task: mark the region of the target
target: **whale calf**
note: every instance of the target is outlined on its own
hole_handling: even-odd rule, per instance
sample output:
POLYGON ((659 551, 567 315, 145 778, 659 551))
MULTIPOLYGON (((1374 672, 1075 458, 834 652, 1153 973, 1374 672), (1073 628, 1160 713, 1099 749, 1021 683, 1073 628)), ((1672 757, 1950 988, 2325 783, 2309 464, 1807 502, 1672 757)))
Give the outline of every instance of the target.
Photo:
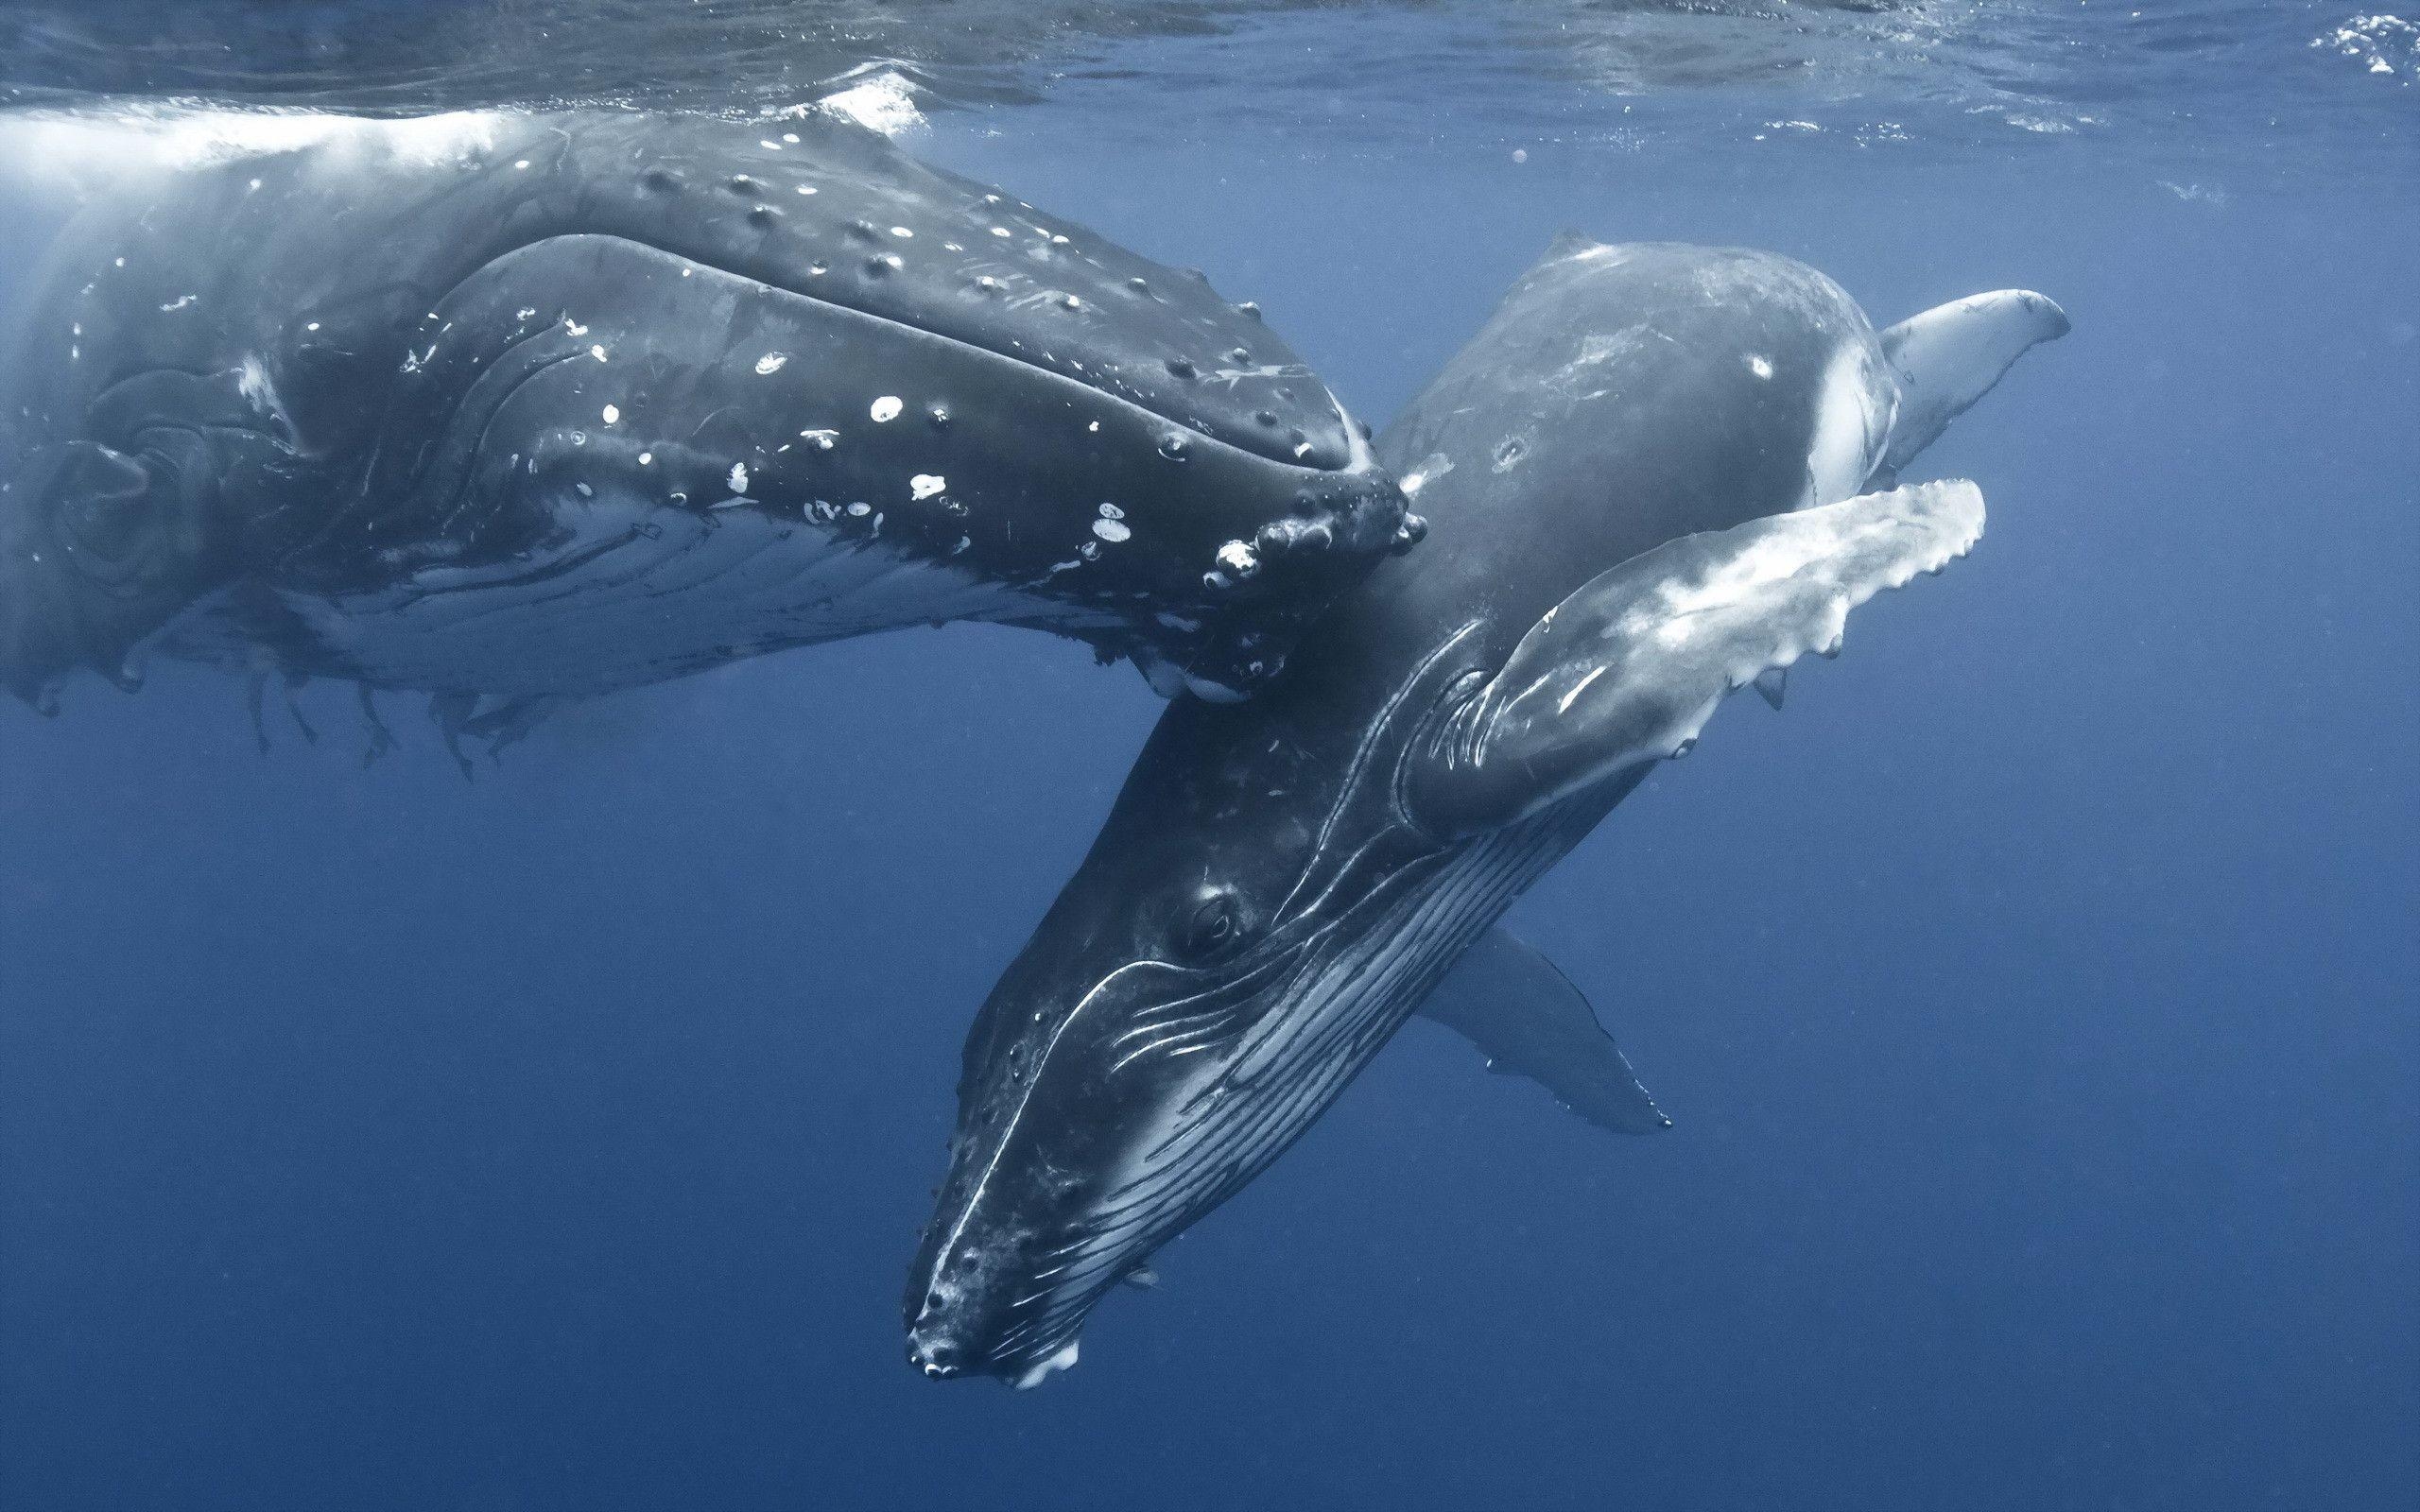
POLYGON ((458 728, 769 650, 912 624, 974 619, 1046 627, 1138 663, 1161 692, 1236 696, 1272 674, 1305 620, 1418 528, 1352 419, 1254 310, 1006 194, 916 163, 877 133, 821 113, 754 123, 575 111, 288 128, 276 146, 221 153, 146 194, 104 196, 81 213, 48 258, 20 336, 0 370, 0 681, 42 708, 78 667, 130 685, 141 651, 431 694, 458 728))
POLYGON ((1813 268, 1758 252, 1564 239, 1514 286, 1486 326, 1379 438, 1377 450, 1431 524, 1421 551, 1383 565, 1312 629, 1286 676, 1246 705, 1173 704, 1156 728, 1088 856, 986 1002, 966 1045, 950 1162, 904 1298, 910 1362, 935 1377, 990 1373, 1028 1385, 1074 1362, 1079 1332, 1098 1297, 1286 1149, 1426 998, 1504 1068, 1535 1074, 1592 1123, 1642 1133, 1667 1122, 1560 972, 1492 927, 1512 902, 1599 822, 1656 762, 1685 753, 1724 695, 1753 684, 1778 705, 1783 670, 1805 651, 1835 652, 1850 608, 1966 553, 1983 526, 1980 492, 1964 481, 1893 487, 1901 468, 2029 347, 2067 330, 2057 305, 2031 292, 1980 295, 1877 334, 1847 294, 1813 268))

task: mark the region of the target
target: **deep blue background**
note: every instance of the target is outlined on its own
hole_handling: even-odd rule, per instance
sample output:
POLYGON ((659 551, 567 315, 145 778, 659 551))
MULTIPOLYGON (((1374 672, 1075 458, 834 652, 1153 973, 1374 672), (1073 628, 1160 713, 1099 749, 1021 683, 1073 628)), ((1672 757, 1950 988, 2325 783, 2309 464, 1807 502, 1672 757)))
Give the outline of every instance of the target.
MULTIPOLYGON (((2420 802, 2414 782, 2420 559, 2414 196, 2351 177, 2278 189, 2274 163, 2200 163, 2184 198, 2174 165, 1816 145, 1695 156, 1539 143, 1523 164, 1451 132, 1332 155, 1297 121, 1124 135, 1105 100, 943 119, 912 146, 1256 300, 1358 411, 1382 421, 1465 336, 1554 231, 1756 244, 1818 263, 1885 320, 1978 288, 2038 286, 2076 318, 1926 458, 1985 484, 1993 525, 1972 559, 1858 612, 1843 660, 1801 670, 1783 716, 1736 700, 1691 762, 1663 770, 1513 915, 1594 996, 1678 1127, 1616 1143, 1416 1024, 1276 1169, 1161 1257, 1162 1287, 1105 1303, 1076 1371, 1031 1394, 926 1383, 906 1367, 896 1298, 947 1134, 958 1042, 972 1010, 1075 863, 1157 707, 1138 679, 1047 639, 977 628, 914 633, 763 661, 568 718, 465 787, 402 699, 407 749, 363 773, 342 688, 307 696, 324 738, 257 756, 233 683, 164 667, 139 698, 86 684, 56 723, 0 707, 0 1505, 14 1507, 1291 1506, 2381 1507, 2420 1502, 2420 802)), ((2 281, 38 232, 21 222, 0 252, 2 281)))

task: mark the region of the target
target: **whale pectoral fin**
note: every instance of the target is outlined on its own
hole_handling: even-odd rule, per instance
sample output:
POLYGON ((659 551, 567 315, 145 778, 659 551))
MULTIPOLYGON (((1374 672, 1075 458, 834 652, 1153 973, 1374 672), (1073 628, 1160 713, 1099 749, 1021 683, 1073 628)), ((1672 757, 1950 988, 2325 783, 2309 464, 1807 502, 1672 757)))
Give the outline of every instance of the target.
POLYGON ((1952 480, 1908 487, 1675 540, 1610 569, 1570 595, 1529 631, 1501 670, 1470 700, 1441 722, 1407 758, 1401 792, 1409 816, 1434 834, 1463 834, 1504 826, 1646 763, 1686 753, 1723 696, 1811 651, 1837 652, 1850 609, 1922 572, 1936 572, 1968 550, 1983 530, 1983 501, 1974 483, 1952 480))
POLYGON ((543 721, 576 700, 563 696, 539 695, 509 698, 464 718, 458 732, 484 741, 492 764, 500 764, 503 750, 526 738, 543 721))
POLYGON ((1470 1040, 1487 1058, 1491 1072, 1529 1077, 1546 1088, 1563 1106, 1595 1126, 1620 1133, 1647 1135, 1672 1125, 1637 1080, 1612 1036, 1602 1026, 1581 990, 1540 953, 1498 926, 1469 949, 1416 1011, 1470 1040))
POLYGON ((1878 334, 1880 345, 1900 385, 1900 404, 1880 467, 1895 472, 1940 436, 1951 421, 1981 399, 2028 349, 2066 335, 2071 323, 2059 305, 2043 295, 2024 290, 2003 290, 1971 296, 1921 313, 1878 334))

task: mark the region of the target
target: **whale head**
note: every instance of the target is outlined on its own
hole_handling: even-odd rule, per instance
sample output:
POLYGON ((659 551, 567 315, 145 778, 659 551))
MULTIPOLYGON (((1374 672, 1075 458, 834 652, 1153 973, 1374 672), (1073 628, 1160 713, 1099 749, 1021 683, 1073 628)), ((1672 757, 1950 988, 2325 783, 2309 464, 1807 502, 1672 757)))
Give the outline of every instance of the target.
MULTIPOLYGON (((1385 741, 1369 742, 1369 762, 1322 744, 1315 692, 1287 681, 1241 707, 1181 702, 1161 722, 1088 859, 988 999, 966 1044, 951 1162, 904 1298, 911 1362, 934 1377, 988 1374, 1028 1385, 1067 1363, 1091 1307, 1164 1243, 1242 1186, 1298 1137, 1407 1015, 1464 938, 1450 914, 1471 886, 1500 888, 1504 878, 1461 865, 1472 847, 1430 839, 1402 816, 1385 741)), ((1396 703, 1405 720, 1427 709, 1456 665, 1439 657, 1396 703)))
POLYGON ((220 589, 276 605, 246 624, 289 667, 396 686, 504 691, 496 677, 558 668, 562 684, 514 692, 597 692, 785 645, 942 619, 981 618, 1054 630, 1136 663, 1161 692, 1237 696, 1273 675, 1306 620, 1406 538, 1403 498, 1338 400, 1250 307, 1000 191, 925 167, 873 132, 821 115, 771 124, 576 112, 485 117, 433 156, 371 122, 190 165, 85 211, 53 251, 20 343, 0 361, 0 682, 36 700, 77 666, 117 676, 137 645, 220 589), (509 620, 530 627, 514 644, 380 661, 365 644, 509 620), (544 644, 563 616, 523 610, 572 592, 591 619, 544 644), (604 634, 593 611, 621 595, 631 611, 604 634), (412 623, 365 622, 400 604, 412 623))

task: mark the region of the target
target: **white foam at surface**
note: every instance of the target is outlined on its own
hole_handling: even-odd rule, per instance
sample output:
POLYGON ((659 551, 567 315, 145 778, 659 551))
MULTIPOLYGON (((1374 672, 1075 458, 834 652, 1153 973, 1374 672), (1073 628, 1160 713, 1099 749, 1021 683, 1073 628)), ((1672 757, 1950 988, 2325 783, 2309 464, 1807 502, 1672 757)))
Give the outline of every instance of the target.
POLYGON ((141 105, 105 118, 89 115, 35 115, 11 123, 11 155, 83 177, 112 177, 148 169, 182 170, 335 146, 400 163, 436 164, 464 160, 493 147, 498 126, 510 112, 489 111, 454 112, 417 117, 373 118, 318 111, 218 109, 141 105))
POLYGON ((2332 51, 2358 63, 2370 75, 2406 77, 2420 70, 2420 25, 2386 13, 2356 14, 2333 29, 2310 40, 2310 48, 2332 51))
POLYGON ((915 101, 914 86, 895 70, 886 68, 858 77, 856 81, 814 101, 812 108, 851 120, 890 137, 925 125, 926 120, 915 101))

